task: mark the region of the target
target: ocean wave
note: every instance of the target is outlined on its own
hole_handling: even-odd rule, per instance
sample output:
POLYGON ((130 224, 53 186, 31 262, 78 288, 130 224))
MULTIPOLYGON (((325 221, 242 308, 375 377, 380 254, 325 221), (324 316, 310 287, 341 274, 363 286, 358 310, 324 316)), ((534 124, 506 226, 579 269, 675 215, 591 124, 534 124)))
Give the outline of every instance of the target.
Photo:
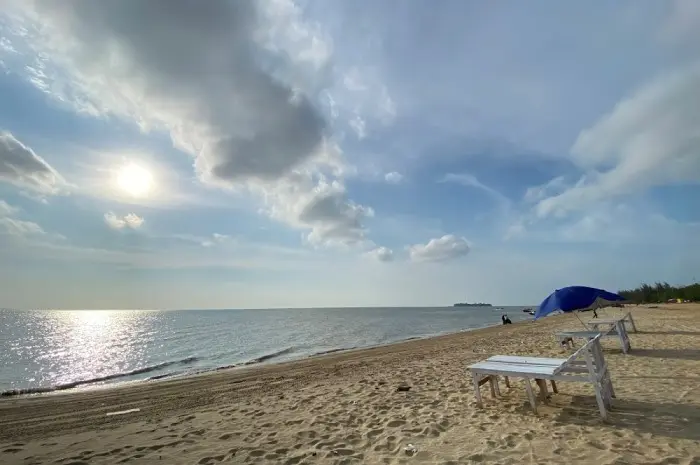
POLYGON ((314 357, 332 354, 334 353, 352 350, 359 348, 355 346, 351 347, 345 348, 336 348, 322 351, 316 352, 310 355, 310 357, 314 357))
POLYGON ((284 349, 274 352, 267 354, 261 356, 243 363, 243 365, 250 365, 262 363, 296 351, 294 347, 289 347, 284 349))
POLYGON ((123 372, 115 373, 83 380, 79 380, 46 387, 38 387, 22 389, 16 389, 4 391, 0 393, 0 397, 6 397, 19 395, 47 393, 52 392, 71 389, 81 386, 103 382, 131 376, 143 374, 159 370, 176 365, 184 365, 196 362, 200 358, 196 357, 189 357, 175 361, 171 361, 123 372))

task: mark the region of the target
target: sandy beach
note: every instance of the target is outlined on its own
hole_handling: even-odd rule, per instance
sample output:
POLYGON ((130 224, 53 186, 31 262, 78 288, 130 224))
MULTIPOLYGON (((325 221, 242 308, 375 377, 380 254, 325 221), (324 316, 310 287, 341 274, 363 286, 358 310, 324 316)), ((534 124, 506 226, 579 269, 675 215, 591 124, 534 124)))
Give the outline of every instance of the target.
MULTIPOLYGON (((517 381, 510 390, 502 387, 503 398, 495 400, 486 394, 484 409, 477 408, 465 366, 494 354, 565 356, 570 352, 554 343, 554 330, 582 328, 575 315, 561 315, 545 319, 369 349, 341 353, 289 363, 213 373, 189 378, 104 389, 0 400, 0 464, 148 464, 277 463, 450 464, 491 463, 700 464, 700 304, 678 304, 656 308, 630 307, 640 332, 630 334, 633 352, 623 356, 615 339, 603 342, 617 396, 609 422, 601 421, 590 386, 579 383, 563 383, 548 406, 540 406, 537 416, 530 410, 523 385, 517 381), (404 449, 411 443, 417 452, 409 456, 404 449), (411 386, 408 392, 397 392, 399 385, 411 386)), ((619 310, 605 309, 600 317, 620 315, 619 310)))

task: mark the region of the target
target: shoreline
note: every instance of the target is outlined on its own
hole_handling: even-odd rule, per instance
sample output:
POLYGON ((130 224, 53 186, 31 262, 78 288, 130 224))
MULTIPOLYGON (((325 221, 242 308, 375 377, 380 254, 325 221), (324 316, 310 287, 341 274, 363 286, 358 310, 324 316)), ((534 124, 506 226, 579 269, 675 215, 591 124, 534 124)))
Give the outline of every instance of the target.
MULTIPOLYGON (((182 360, 164 362, 158 365, 141 368, 125 373, 116 373, 86 380, 78 380, 52 386, 9 389, 0 391, 0 402, 6 398, 12 398, 32 396, 44 396, 57 394, 80 393, 86 393, 96 390, 115 389, 145 383, 155 383, 183 379, 231 370, 240 370, 248 368, 258 368, 271 365, 279 365, 353 351, 379 348, 419 340, 423 340, 463 333, 477 331, 501 325, 500 322, 471 328, 465 328, 459 330, 419 336, 414 336, 372 345, 329 349, 310 354, 278 361, 269 361, 289 352, 289 348, 282 349, 256 358, 248 361, 191 371, 160 374, 147 378, 108 382, 113 379, 124 378, 155 370, 161 367, 175 365, 194 360, 195 355, 182 360)), ((534 320, 521 320, 512 324, 530 322, 534 320)))
MULTIPOLYGON (((591 387, 582 383, 563 383, 547 405, 539 403, 537 415, 531 411, 523 385, 515 380, 496 400, 484 391, 484 408, 477 408, 466 366, 497 354, 562 357, 571 352, 557 344, 553 332, 582 326, 574 314, 551 316, 532 323, 528 321, 336 353, 287 362, 231 369, 174 379, 56 395, 22 396, 0 399, 0 464, 85 463, 107 465, 118 463, 155 464, 273 463, 290 465, 308 463, 399 465, 414 461, 418 463, 603 463, 676 463, 689 465, 700 462, 700 305, 630 308, 640 333, 630 333, 632 352, 625 356, 611 337, 602 344, 617 395, 608 422, 601 422, 591 387)), ((620 311, 607 309, 598 313, 603 317, 620 316, 620 311)))
MULTIPOLYGON (((408 339, 375 346, 352 348, 298 359, 252 365, 241 365, 180 376, 149 381, 143 380, 101 385, 86 389, 72 389, 33 394, 23 394, 0 397, 0 426, 5 423, 2 418, 5 408, 32 406, 38 407, 42 404, 54 404, 78 402, 89 402, 95 399, 111 400, 124 396, 130 397, 150 394, 161 390, 165 391, 176 390, 182 387, 210 382, 215 383, 228 382, 234 385, 271 377, 277 381, 276 374, 290 374, 297 371, 312 369, 317 366, 352 363, 359 360, 384 356, 398 355, 428 346, 448 344, 455 339, 474 337, 486 337, 500 330, 511 331, 532 324, 532 320, 524 320, 508 325, 500 324, 471 329, 465 329, 441 335, 408 339)), ((565 315, 547 317, 551 322, 565 315)), ((0 441, 4 438, 0 428, 0 441)))

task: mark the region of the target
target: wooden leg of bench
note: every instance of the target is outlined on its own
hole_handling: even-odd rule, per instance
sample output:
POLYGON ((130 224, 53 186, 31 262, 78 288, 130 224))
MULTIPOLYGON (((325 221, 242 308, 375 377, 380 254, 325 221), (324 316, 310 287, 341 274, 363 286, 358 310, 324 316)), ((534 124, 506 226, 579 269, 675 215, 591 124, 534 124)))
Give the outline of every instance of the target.
POLYGON ((495 378, 493 376, 489 376, 489 384, 492 398, 496 398, 495 378))
POLYGON ((506 376, 504 378, 506 386, 506 387, 510 388, 511 387, 509 382, 509 378, 510 377, 506 376))
POLYGON ((500 388, 499 383, 499 377, 497 376, 492 376, 495 387, 495 391, 497 396, 501 396, 500 388))
POLYGON ((554 393, 558 393, 558 391, 556 383, 554 380, 551 380, 551 383, 552 389, 554 393))
POLYGON ((538 386, 540 391, 540 395, 544 404, 548 404, 547 396, 548 398, 548 390, 546 380, 542 379, 536 379, 536 382, 538 386))
POLYGON ((602 392, 602 387, 597 383, 592 387, 594 387, 596 399, 599 409, 601 416, 604 420, 607 419, 607 414, 606 403, 607 403, 602 392))
POLYGON ((529 378, 525 378, 525 384, 529 401, 534 413, 536 414, 537 412, 536 401, 531 384, 529 378))
POLYGON ((476 402, 477 400, 477 406, 482 407, 483 405, 479 384, 479 375, 476 373, 472 373, 473 382, 475 394, 476 402))

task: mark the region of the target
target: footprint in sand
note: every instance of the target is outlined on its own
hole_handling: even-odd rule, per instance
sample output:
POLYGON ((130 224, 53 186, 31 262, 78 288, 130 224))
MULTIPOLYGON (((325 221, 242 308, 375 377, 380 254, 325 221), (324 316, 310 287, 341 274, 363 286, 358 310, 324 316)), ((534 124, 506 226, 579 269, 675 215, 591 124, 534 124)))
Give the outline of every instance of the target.
POLYGON ((354 454, 355 452, 354 450, 346 448, 342 448, 338 449, 335 449, 330 452, 327 456, 328 457, 341 456, 349 456, 354 454))
POLYGON ((388 422, 386 425, 387 427, 394 428, 400 427, 405 425, 406 423, 406 421, 397 419, 398 420, 393 420, 388 422))
POLYGON ((607 446, 600 442, 595 440, 590 440, 592 441, 587 441, 587 444, 597 449, 602 450, 606 450, 607 448, 607 446))
POLYGON ((384 444, 378 444, 373 450, 379 452, 383 451, 394 452, 397 450, 396 436, 388 436, 384 444))
POLYGON ((215 456, 209 457, 204 457, 198 461, 198 464, 203 465, 205 465, 223 461, 226 457, 225 455, 219 455, 215 456))
POLYGON ((360 436, 355 434, 351 434, 346 437, 345 440, 348 444, 352 445, 356 445, 361 444, 362 440, 360 436))
POLYGON ((298 438, 303 439, 313 439, 317 437, 317 433, 316 432, 312 430, 307 430, 309 431, 299 431, 296 435, 298 438))

